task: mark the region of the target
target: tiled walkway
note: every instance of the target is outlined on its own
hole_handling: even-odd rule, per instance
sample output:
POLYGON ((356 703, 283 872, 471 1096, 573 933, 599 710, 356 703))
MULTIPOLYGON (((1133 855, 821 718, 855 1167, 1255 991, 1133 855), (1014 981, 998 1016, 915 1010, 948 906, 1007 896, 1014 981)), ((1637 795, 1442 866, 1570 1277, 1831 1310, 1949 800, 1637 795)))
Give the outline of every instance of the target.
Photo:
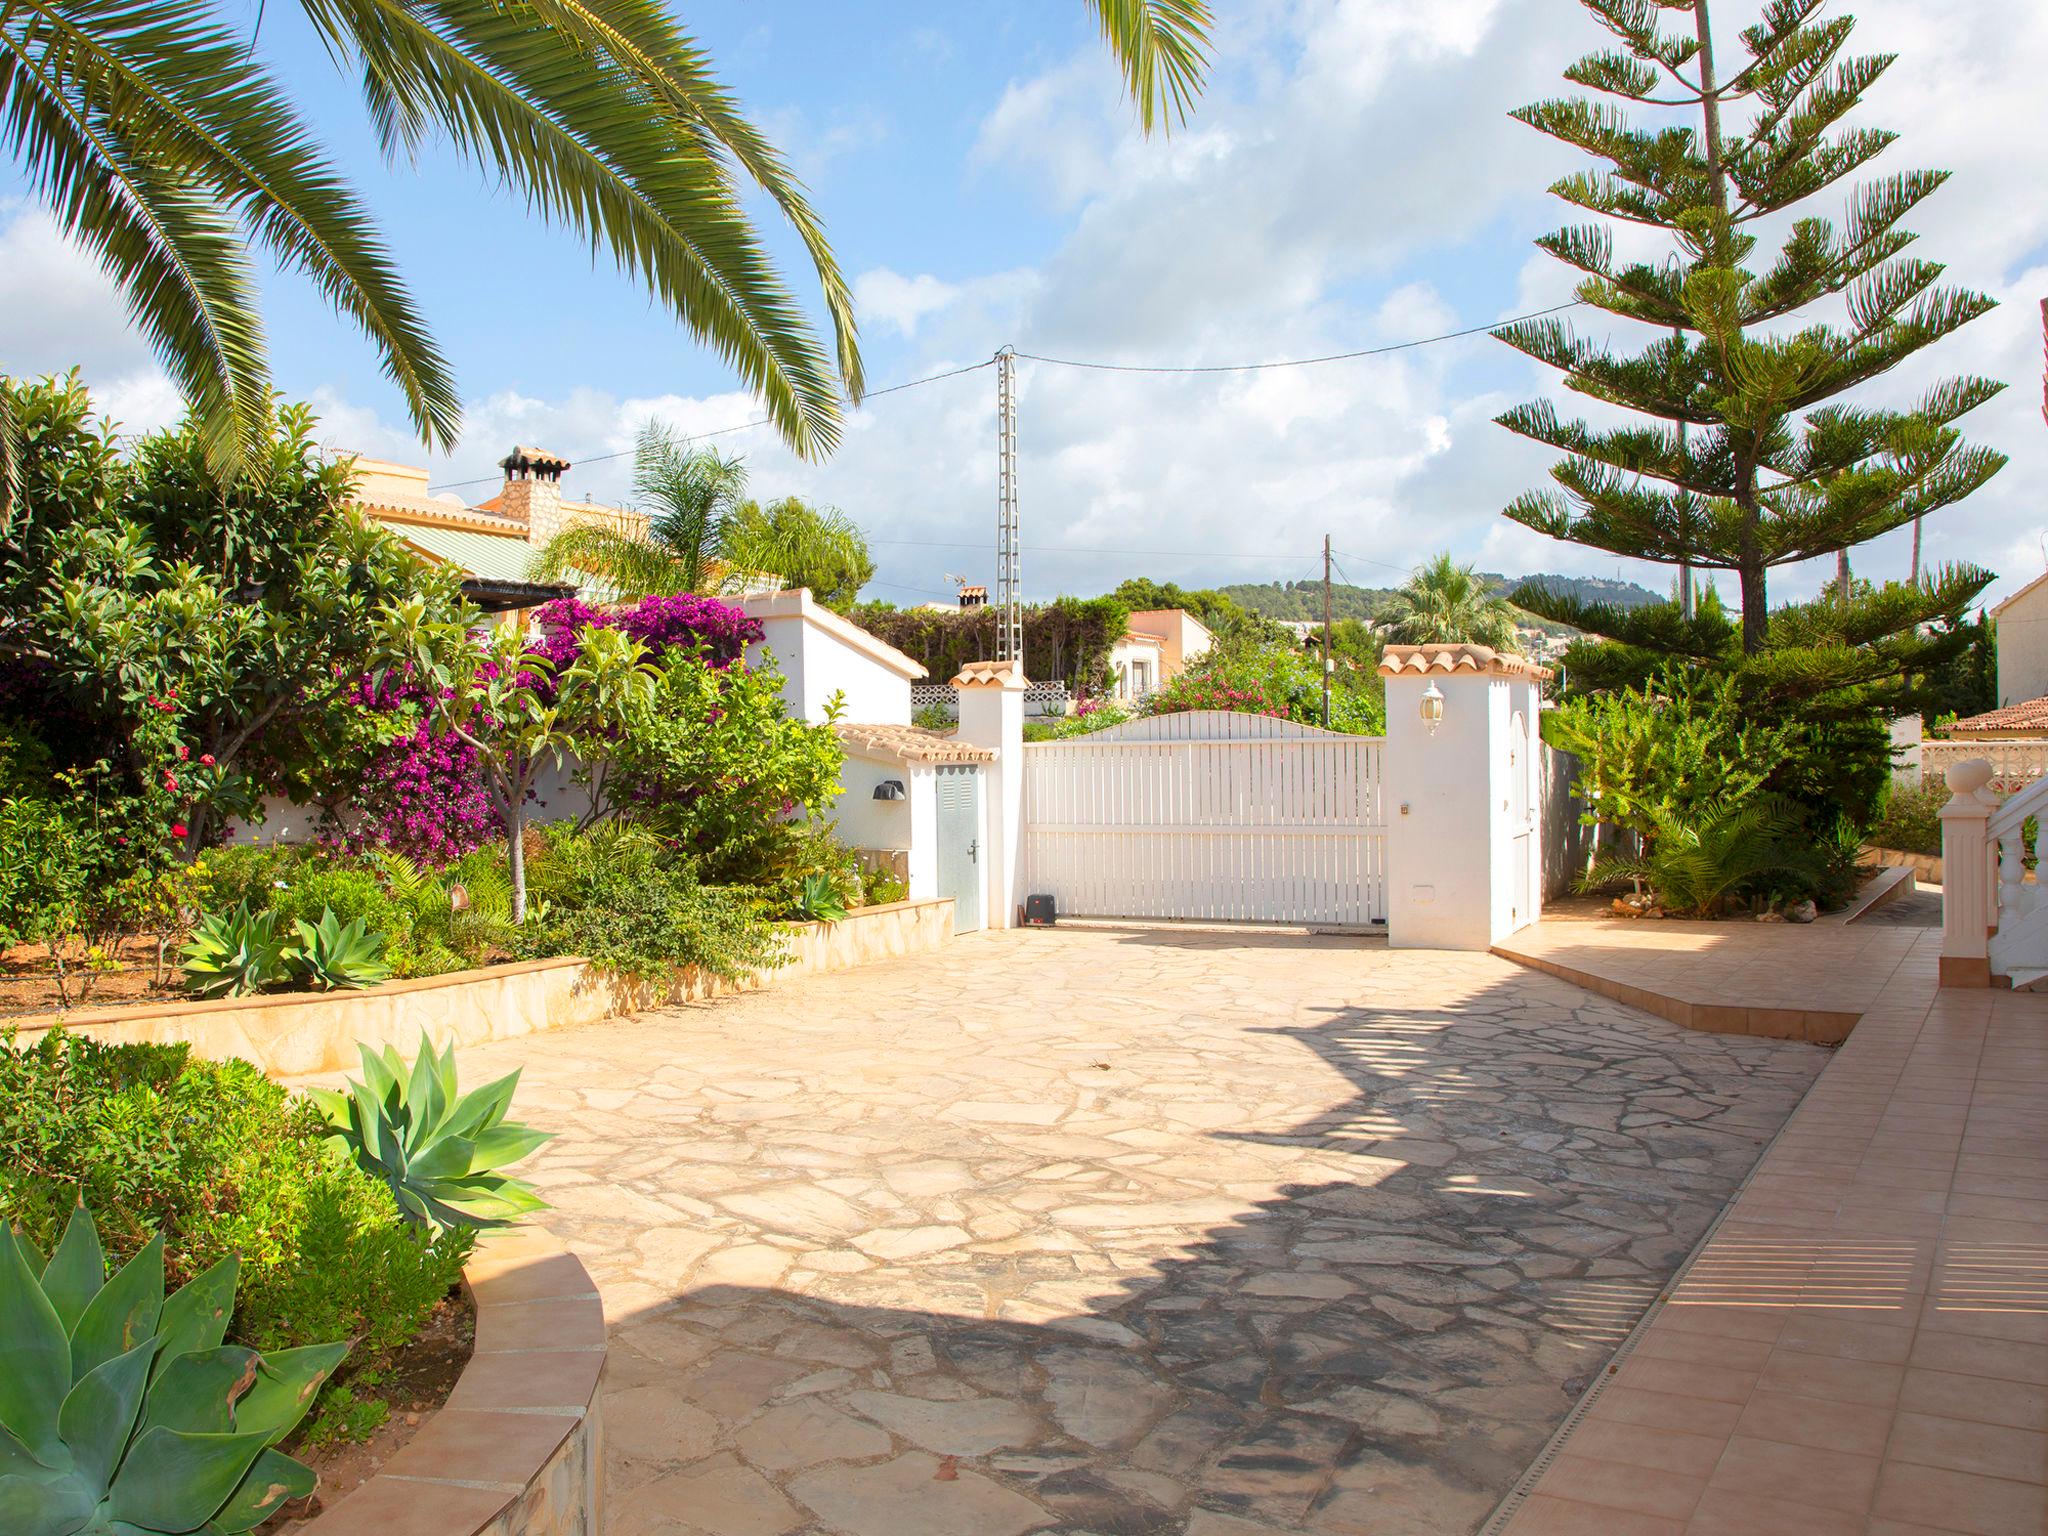
POLYGON ((1382 942, 1268 935, 1060 930, 964 938, 939 955, 799 982, 737 999, 468 1050, 470 1081, 521 1066, 520 1116, 561 1134, 534 1161, 555 1229, 589 1262, 609 1309, 607 1531, 625 1536, 1461 1536, 1485 1522, 1727 1199, 1827 1057, 1812 1044, 1692 1033, 1491 956, 1390 952, 1382 942))
POLYGON ((1852 1002, 1865 1011, 1709 1243, 1572 1433, 1507 1530, 1514 1536, 1657 1536, 1977 1533, 1981 1536, 2037 1536, 2048 1529, 2048 997, 1996 991, 1937 991, 1938 932, 1922 929, 1794 931, 1757 925, 1556 924, 1527 947, 1739 1007, 1807 1008, 1852 1002))

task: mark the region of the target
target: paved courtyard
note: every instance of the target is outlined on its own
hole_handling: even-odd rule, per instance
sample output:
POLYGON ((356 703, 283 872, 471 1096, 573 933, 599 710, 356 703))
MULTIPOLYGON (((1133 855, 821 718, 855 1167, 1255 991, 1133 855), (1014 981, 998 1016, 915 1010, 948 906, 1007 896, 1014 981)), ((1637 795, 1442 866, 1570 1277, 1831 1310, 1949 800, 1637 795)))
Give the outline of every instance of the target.
POLYGON ((581 1253, 603 1290, 613 1338, 606 1387, 607 1529, 618 1536, 1008 1536, 1030 1530, 1103 1536, 1460 1533, 1477 1529, 1727 1199, 1827 1057, 1809 1044, 1693 1033, 1489 956, 1390 951, 1376 941, 1275 935, 1065 929, 963 938, 941 954, 796 982, 765 993, 468 1050, 467 1081, 524 1066, 518 1112, 561 1136, 532 1161, 555 1230, 581 1253))

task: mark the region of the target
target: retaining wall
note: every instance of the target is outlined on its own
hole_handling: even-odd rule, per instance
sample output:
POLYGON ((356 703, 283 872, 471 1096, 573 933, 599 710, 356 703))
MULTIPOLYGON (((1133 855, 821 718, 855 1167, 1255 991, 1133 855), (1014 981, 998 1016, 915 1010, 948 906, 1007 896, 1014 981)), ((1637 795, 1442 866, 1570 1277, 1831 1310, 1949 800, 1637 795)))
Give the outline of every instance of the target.
MULTIPOLYGON (((507 1039, 540 1030, 587 1023, 654 1004, 653 990, 614 978, 580 957, 557 957, 337 993, 285 993, 218 1001, 149 1004, 13 1018, 20 1045, 56 1027, 106 1042, 187 1042, 204 1057, 243 1057, 277 1078, 309 1075, 357 1066, 357 1044, 394 1045, 409 1055, 423 1030, 438 1044, 507 1039)), ((693 1001, 774 985, 786 980, 934 950, 952 938, 952 900, 900 902, 858 910, 839 922, 789 925, 789 962, 736 984, 692 972, 684 976, 672 1000, 693 1001)))

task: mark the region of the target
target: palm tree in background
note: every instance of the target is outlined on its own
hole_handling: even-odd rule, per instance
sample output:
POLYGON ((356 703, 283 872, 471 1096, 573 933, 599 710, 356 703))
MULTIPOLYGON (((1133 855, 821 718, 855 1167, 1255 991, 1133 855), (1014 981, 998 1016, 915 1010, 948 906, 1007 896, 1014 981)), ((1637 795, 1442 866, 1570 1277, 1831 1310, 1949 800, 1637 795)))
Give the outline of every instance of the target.
POLYGON ((1446 552, 1418 567, 1395 593, 1382 619, 1396 644, 1443 643, 1483 644, 1502 651, 1516 649, 1515 609, 1468 565, 1457 565, 1446 552))
POLYGON ((793 495, 762 504, 751 501, 742 504, 727 527, 725 539, 728 563, 736 570, 777 574, 787 586, 808 587, 819 602, 842 613, 851 606, 876 569, 864 532, 852 518, 836 507, 814 505, 793 495))
MULTIPOLYGON (((708 56, 659 0, 299 0, 337 66, 360 72, 365 102, 386 154, 395 161, 444 143, 519 193, 537 216, 575 230, 649 291, 756 392, 791 450, 822 458, 837 442, 841 394, 858 401, 864 385, 850 290, 801 185, 712 73, 708 56), (832 334, 829 352, 769 256, 743 200, 760 191, 795 231, 814 270, 832 334)), ((372 341, 428 447, 451 447, 460 431, 459 395, 452 373, 355 192, 267 67, 212 0, 7 0, 0 4, 0 142, 63 230, 96 257, 202 424, 210 459, 225 472, 260 435, 272 393, 252 248, 303 274, 372 341)), ((1211 15, 1205 0, 1089 0, 1146 130, 1185 116, 1202 83, 1211 15)), ((0 421, 0 449, 12 484, 11 431, 0 421)))
POLYGON ((636 501, 650 513, 645 539, 599 523, 572 525, 550 539, 534 558, 531 574, 540 582, 593 578, 623 597, 687 593, 732 594, 765 575, 784 585, 810 587, 819 600, 837 608, 849 605, 875 570, 864 534, 851 518, 836 508, 815 508, 793 496, 763 506, 746 498, 747 476, 742 459, 693 445, 659 422, 644 425, 636 443, 633 489, 636 501))

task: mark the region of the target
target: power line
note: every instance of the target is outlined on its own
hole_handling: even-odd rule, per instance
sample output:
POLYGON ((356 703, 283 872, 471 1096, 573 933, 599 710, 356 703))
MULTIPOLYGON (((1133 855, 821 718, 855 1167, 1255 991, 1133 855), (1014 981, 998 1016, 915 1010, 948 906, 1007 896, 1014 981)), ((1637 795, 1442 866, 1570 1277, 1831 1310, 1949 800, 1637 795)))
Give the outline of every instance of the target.
MULTIPOLYGON (((1575 300, 1543 309, 1437 335, 1370 348, 1306 358, 1249 363, 1210 365, 1135 365, 1060 358, 1008 349, 1011 356, 1056 366, 1087 370, 1166 375, 1246 372, 1310 366, 1388 354, 1490 332, 1502 326, 1543 317, 1581 306, 1585 301, 1575 300)), ((864 393, 862 402, 971 373, 996 365, 992 359, 864 393)), ((773 418, 764 417, 725 428, 689 434, 692 441, 720 437, 772 424, 773 418)), ((577 458, 572 462, 579 467, 631 456, 633 448, 577 458)), ((429 490, 450 490, 491 483, 495 477, 487 476, 429 486, 429 490)))
MULTIPOLYGON (((885 396, 978 371, 995 365, 993 358, 977 363, 864 393, 861 403, 885 396)), ((687 434, 691 441, 725 436, 771 424, 774 418, 764 417, 725 428, 687 434)), ((630 456, 637 450, 629 448, 599 455, 579 456, 573 460, 573 467, 582 467, 630 456)), ((496 478, 489 475, 458 482, 449 482, 430 486, 429 491, 458 489, 476 485, 493 483, 496 478)))
POLYGON ((1551 307, 1447 333, 1376 347, 1314 357, 1252 363, 1173 366, 1123 364, 1058 358, 1018 351, 1017 357, 1048 364, 1085 370, 1153 374, 1200 374, 1246 372, 1309 366, 1381 355, 1486 333, 1504 326, 1547 316, 1581 306, 1585 301, 1574 300, 1551 307))
MULTIPOLYGON (((1122 549, 1060 545, 1024 545, 1020 547, 1035 553, 1135 555, 1195 559, 1296 560, 1304 557, 1298 554, 1261 554, 1206 551, 1122 549)), ((868 539, 869 544, 906 547, 985 550, 988 546, 982 542, 938 541, 894 539, 868 539)))
POLYGON ((1358 559, 1363 562, 1407 574, 1411 571, 1412 567, 1389 562, 1349 551, 1336 551, 1348 558, 1358 559))

